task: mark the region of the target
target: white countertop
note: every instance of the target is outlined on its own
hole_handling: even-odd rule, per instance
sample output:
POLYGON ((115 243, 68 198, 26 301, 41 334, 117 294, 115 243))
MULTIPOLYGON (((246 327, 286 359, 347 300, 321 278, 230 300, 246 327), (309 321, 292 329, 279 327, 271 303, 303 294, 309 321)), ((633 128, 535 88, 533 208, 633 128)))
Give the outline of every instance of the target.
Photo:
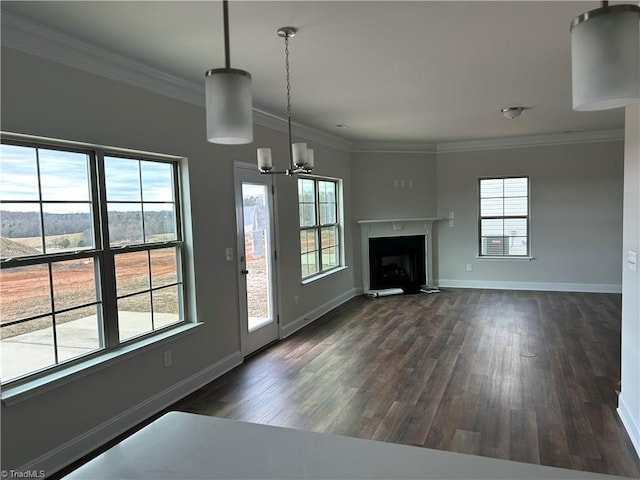
POLYGON ((408 479, 606 479, 623 478, 475 456, 381 442, 310 432, 171 411, 65 477, 69 479, 240 479, 408 479))

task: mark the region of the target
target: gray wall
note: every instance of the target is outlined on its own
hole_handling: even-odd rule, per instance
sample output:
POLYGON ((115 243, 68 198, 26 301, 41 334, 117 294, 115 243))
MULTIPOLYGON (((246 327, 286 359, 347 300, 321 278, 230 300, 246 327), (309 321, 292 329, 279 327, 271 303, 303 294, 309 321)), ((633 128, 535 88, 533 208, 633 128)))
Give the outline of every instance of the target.
POLYGON ((622 315, 622 386, 618 411, 638 453, 640 454, 640 292, 639 270, 637 264, 635 271, 629 268, 626 257, 629 251, 640 253, 640 111, 640 103, 626 108, 625 157, 624 207, 623 250, 623 292, 622 315))
MULTIPOLYGON (((11 469, 30 465, 52 469, 132 426, 191 390, 240 362, 238 271, 236 262, 225 261, 225 248, 236 246, 235 211, 233 185, 233 161, 255 162, 255 146, 272 146, 276 158, 284 157, 286 134, 256 126, 254 145, 229 147, 212 145, 205 140, 204 109, 9 49, 2 48, 2 129, 6 131, 184 156, 188 158, 188 180, 192 231, 187 247, 193 258, 192 273, 195 278, 195 307, 192 311, 203 325, 186 334, 104 365, 101 369, 76 377, 62 385, 2 406, 2 468, 11 469), (173 366, 163 369, 162 354, 165 349, 172 349, 173 366)), ((302 287, 300 278, 296 181, 281 177, 276 180, 278 219, 279 265, 282 305, 280 316, 283 328, 295 329, 300 318, 310 318, 353 293, 353 283, 350 229, 346 231, 347 261, 349 268, 327 278, 302 287), (294 295, 300 295, 300 306, 293 306, 294 295)), ((348 153, 314 144, 319 174, 343 178, 346 186, 351 182, 348 153)), ((350 198, 346 195, 346 213, 349 222, 351 211, 350 198)))
POLYGON ((438 269, 440 286, 450 286, 570 290, 621 291, 621 276, 623 149, 622 141, 444 153, 438 154, 438 216, 446 217, 454 211, 454 227, 449 227, 447 221, 441 222, 438 231, 438 269), (478 177, 528 174, 530 181, 530 228, 532 261, 478 259, 478 177), (467 272, 467 264, 471 264, 473 271, 467 272))
POLYGON ((368 152, 352 154, 353 183, 353 212, 355 220, 374 219, 387 219, 432 217, 436 215, 437 190, 436 155, 432 153, 395 153, 368 152))
POLYGON ((431 153, 385 152, 358 152, 351 155, 352 179, 353 217, 355 221, 350 225, 354 241, 353 250, 356 267, 354 271, 355 284, 362 287, 361 246, 361 232, 356 220, 417 218, 436 217, 437 192, 436 155, 431 153))

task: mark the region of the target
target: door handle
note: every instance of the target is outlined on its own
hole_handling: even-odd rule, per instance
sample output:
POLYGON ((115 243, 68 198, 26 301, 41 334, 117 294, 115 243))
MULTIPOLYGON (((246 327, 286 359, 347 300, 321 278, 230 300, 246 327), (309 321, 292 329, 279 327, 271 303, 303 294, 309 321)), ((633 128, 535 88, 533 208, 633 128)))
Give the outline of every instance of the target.
POLYGON ((244 268, 242 268, 240 273, 244 275, 247 275, 249 272, 249 270, 248 270, 244 268))

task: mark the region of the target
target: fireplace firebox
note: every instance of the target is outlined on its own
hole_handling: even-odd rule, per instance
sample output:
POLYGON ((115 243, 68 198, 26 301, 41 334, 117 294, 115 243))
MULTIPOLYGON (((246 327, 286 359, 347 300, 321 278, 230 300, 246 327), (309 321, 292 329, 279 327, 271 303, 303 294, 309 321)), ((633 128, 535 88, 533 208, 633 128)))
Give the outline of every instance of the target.
POLYGON ((370 290, 380 290, 392 288, 400 288, 406 293, 418 293, 426 283, 425 252, 425 235, 413 235, 409 236, 383 237, 369 238, 369 256, 370 290))

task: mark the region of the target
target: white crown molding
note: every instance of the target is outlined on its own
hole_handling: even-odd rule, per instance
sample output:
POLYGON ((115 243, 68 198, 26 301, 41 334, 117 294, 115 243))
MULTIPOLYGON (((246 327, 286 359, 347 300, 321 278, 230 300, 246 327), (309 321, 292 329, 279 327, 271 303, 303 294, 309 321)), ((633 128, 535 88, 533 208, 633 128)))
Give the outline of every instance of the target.
MULTIPOLYGON (((326 146, 350 152, 352 143, 344 139, 321 131, 303 124, 292 122, 292 135, 295 137, 300 137, 310 141, 313 141, 326 146)), ((255 107, 253 109, 253 119, 254 123, 273 130, 288 133, 288 124, 286 118, 274 114, 255 107)))
MULTIPOLYGON (((204 82, 200 84, 171 75, 131 60, 123 56, 53 30, 15 15, 2 11, 2 45, 16 50, 144 89, 171 98, 204 108, 205 102, 204 82)), ((350 142, 302 124, 294 123, 293 130, 295 135, 327 146, 345 150, 350 150, 350 142)), ((286 119, 254 107, 254 123, 279 131, 288 132, 286 119)))
POLYGON ((624 129, 573 132, 554 134, 547 134, 512 137, 506 137, 434 143, 406 143, 384 142, 352 142, 351 152, 356 153, 433 153, 438 154, 442 153, 489 150, 535 147, 580 143, 611 141, 619 141, 624 139, 624 129))
POLYGON ((550 134, 497 138, 452 142, 439 143, 437 149, 438 153, 504 149, 533 147, 580 143, 585 143, 609 141, 616 141, 624 139, 624 129, 611 130, 589 131, 550 134))
POLYGON ((425 153, 434 154, 438 152, 438 144, 434 143, 413 143, 391 142, 353 142, 350 151, 353 153, 396 153, 401 154, 406 153, 410 154, 415 153, 425 153))
MULTIPOLYGON (((1 16, 2 26, 2 45, 16 50, 153 92, 168 97, 204 108, 204 85, 173 76, 131 60, 123 56, 53 30, 42 25, 3 11, 1 16)), ((624 138, 624 129, 616 130, 566 133, 434 143, 373 142, 353 142, 303 124, 293 123, 293 135, 327 146, 353 153, 424 153, 431 154, 540 146, 620 140, 624 138)), ((285 118, 254 107, 254 123, 281 132, 287 132, 287 123, 285 118)))
POLYGON ((2 45, 20 51, 82 70, 91 73, 125 83, 198 106, 204 106, 204 86, 168 74, 128 59, 122 56, 55 31, 15 15, 2 11, 2 45))

